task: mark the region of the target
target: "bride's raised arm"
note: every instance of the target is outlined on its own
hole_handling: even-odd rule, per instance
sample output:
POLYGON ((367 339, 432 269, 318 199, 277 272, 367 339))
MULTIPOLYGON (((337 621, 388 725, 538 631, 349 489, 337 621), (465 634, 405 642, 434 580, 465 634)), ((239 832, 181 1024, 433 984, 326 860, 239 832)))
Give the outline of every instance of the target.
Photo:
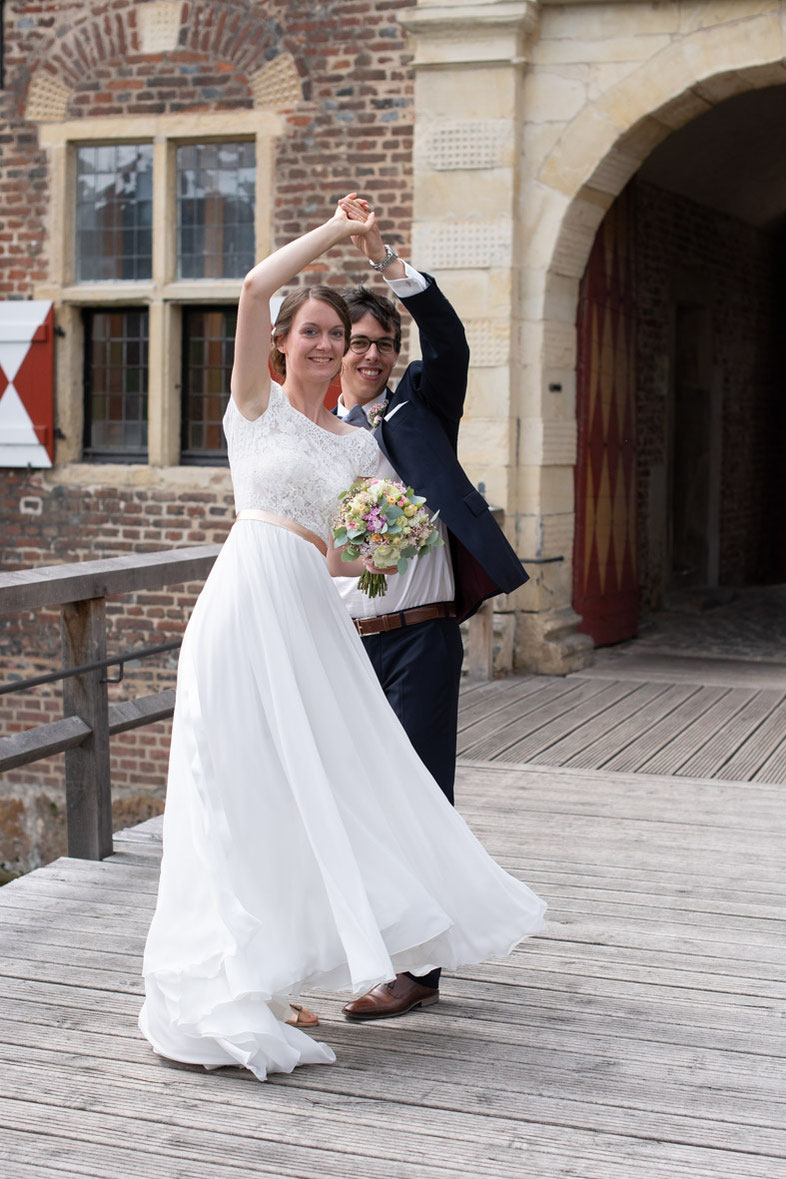
MULTIPOLYGON (((256 265, 245 277, 239 302, 233 367, 230 388, 237 406, 246 417, 253 419, 265 411, 269 400, 270 382, 268 363, 271 342, 270 299, 278 289, 289 282, 309 263, 345 239, 367 233, 374 226, 374 213, 369 213, 365 222, 350 218, 340 201, 333 216, 325 223, 283 246, 256 265)), ((342 201, 352 201, 356 194, 351 193, 342 201)))

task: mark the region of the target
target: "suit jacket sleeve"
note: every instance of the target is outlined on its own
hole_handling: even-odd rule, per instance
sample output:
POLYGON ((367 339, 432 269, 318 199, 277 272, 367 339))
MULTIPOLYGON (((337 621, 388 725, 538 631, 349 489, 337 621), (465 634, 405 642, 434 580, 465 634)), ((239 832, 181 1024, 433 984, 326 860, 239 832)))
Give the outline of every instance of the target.
POLYGON ((428 284, 425 290, 401 300, 418 327, 422 360, 410 366, 413 392, 429 409, 451 426, 451 434, 456 430, 462 414, 466 394, 469 352, 463 325, 454 309, 430 275, 423 274, 428 284))

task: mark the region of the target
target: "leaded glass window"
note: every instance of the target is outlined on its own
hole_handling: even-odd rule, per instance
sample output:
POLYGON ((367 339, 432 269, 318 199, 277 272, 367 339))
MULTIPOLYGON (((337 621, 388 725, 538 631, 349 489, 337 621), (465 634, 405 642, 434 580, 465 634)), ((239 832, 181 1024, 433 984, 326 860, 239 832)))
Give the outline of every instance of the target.
POLYGON ((153 144, 118 144, 95 146, 82 146, 77 149, 76 256, 76 278, 78 282, 149 279, 152 274, 152 184, 153 144))
POLYGON ((177 150, 177 186, 178 278, 189 279, 243 277, 254 263, 255 146, 253 142, 182 145, 177 150))
POLYGON ((145 308, 109 309, 84 312, 85 344, 85 453, 93 459, 145 460, 147 456, 148 430, 148 313, 145 308))
POLYGON ((237 315, 236 307, 190 307, 183 310, 183 340, 182 461, 189 463, 213 463, 226 461, 226 442, 221 425, 229 396, 237 315))

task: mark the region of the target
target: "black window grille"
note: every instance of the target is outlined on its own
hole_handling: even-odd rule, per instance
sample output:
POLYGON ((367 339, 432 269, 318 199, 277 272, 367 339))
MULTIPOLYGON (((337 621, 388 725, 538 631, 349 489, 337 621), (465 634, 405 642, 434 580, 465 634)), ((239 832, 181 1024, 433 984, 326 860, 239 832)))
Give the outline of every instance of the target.
POLYGON ((227 461, 226 441, 222 430, 222 420, 228 403, 237 317, 236 307, 200 307, 183 308, 183 348, 181 461, 185 464, 224 465, 227 461))
POLYGON ((187 279, 243 277, 254 263, 255 146, 253 142, 181 145, 177 150, 177 256, 178 278, 187 279))
POLYGON ((153 144, 83 145, 77 149, 76 204, 76 277, 78 282, 149 279, 152 275, 152 186, 153 144))
POLYGON ((85 457, 97 461, 146 461, 148 444, 148 311, 142 308, 114 308, 110 310, 86 310, 83 314, 85 345, 85 428, 84 447, 85 457))

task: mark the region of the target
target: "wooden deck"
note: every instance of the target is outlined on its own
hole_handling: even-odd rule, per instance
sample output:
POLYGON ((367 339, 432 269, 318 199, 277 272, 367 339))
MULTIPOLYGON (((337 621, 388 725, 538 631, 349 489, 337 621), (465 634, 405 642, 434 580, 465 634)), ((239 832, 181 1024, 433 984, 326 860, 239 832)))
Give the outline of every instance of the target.
MULTIPOLYGON (((158 819, 116 837, 116 854, 100 864, 63 859, 0 890, 0 1020, 2 1173, 10 1179, 72 1176, 231 1179, 252 1175, 354 1179, 699 1179, 776 1179, 786 1173, 783 1089, 784 1023, 783 792, 772 786, 515 765, 500 761, 460 766, 459 806, 500 862, 532 884, 550 903, 548 932, 501 961, 445 978, 441 1003, 433 1009, 374 1026, 345 1023, 336 997, 314 999, 338 1062, 258 1084, 247 1072, 172 1065, 155 1057, 136 1029, 143 941, 153 905, 160 845, 158 819)), ((558 723, 570 692, 576 708, 625 710, 626 692, 599 679, 571 680, 539 705, 558 723)), ((465 697, 464 720, 492 701, 509 708, 492 684, 465 697)), ((524 681, 517 688, 532 705, 544 686, 524 681)), ((724 697, 701 698, 707 710, 721 708, 724 697)))
POLYGON ((563 678, 530 676, 515 677, 469 686, 462 693, 459 732, 459 755, 467 758, 596 770, 786 784, 786 665, 648 655, 609 657, 585 672, 563 678))

